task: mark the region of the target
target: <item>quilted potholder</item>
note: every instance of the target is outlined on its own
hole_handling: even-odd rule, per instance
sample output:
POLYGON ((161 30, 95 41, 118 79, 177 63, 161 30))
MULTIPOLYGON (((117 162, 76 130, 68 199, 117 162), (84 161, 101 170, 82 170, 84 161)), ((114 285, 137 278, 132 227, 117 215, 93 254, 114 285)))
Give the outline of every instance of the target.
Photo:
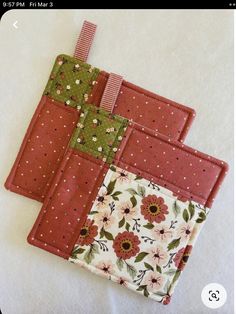
MULTIPOLYGON (((100 108, 85 104, 80 107, 80 118, 62 162, 54 179, 43 206, 33 228, 28 237, 29 243, 65 258, 95 273, 164 304, 168 303, 181 273, 187 262, 197 237, 206 219, 213 201, 227 170, 227 163, 206 155, 132 121, 102 109, 109 109, 109 95, 115 95, 114 90, 119 89, 119 84, 110 84, 110 88, 105 89, 100 108)), ((113 106, 110 97, 110 110, 113 106)), ((113 80, 119 83, 119 77, 113 80)))
MULTIPOLYGON (((54 176, 60 164, 79 117, 79 107, 85 103, 90 103, 99 106, 103 92, 108 80, 109 74, 86 63, 87 58, 96 28, 94 24, 85 21, 78 41, 74 56, 61 55, 57 57, 41 100, 34 114, 12 169, 5 183, 5 187, 10 190, 41 202, 45 199, 54 176)), ((152 93, 130 83, 123 81, 114 108, 113 113, 120 115, 144 126, 178 140, 182 141, 186 135, 195 114, 194 110, 152 93)))

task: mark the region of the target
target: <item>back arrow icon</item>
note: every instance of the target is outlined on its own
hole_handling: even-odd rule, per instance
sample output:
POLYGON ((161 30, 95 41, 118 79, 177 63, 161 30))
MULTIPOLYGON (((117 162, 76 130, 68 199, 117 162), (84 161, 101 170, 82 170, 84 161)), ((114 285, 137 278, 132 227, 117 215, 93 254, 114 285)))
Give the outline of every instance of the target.
POLYGON ((18 21, 15 21, 13 24, 13 25, 17 30, 18 26, 17 25, 18 21))

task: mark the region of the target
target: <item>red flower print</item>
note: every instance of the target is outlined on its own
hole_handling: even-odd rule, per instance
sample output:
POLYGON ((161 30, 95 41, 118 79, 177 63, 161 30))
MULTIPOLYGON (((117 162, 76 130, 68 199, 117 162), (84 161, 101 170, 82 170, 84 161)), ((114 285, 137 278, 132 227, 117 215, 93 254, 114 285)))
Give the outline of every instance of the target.
POLYGON ((82 227, 80 231, 79 237, 77 241, 77 244, 83 245, 87 245, 91 244, 94 240, 94 238, 98 233, 98 227, 93 224, 94 222, 93 220, 87 219, 87 220, 83 226, 82 227))
POLYGON ((162 301, 164 305, 166 305, 170 303, 171 297, 169 295, 165 295, 167 296, 164 296, 162 301))
POLYGON ((125 260, 130 258, 133 256, 137 255, 137 254, 140 250, 139 246, 138 246, 140 243, 138 236, 137 236, 132 232, 131 232, 126 231, 122 233, 118 233, 118 234, 114 240, 113 245, 113 247, 118 258, 124 259, 125 260))
POLYGON ((174 258, 174 261, 175 265, 178 269, 182 271, 184 269, 185 265, 187 262, 192 249, 192 247, 191 245, 187 245, 186 248, 183 248, 178 251, 174 258))
POLYGON ((169 213, 168 210, 168 208, 166 204, 164 204, 164 200, 162 197, 158 197, 155 195, 148 195, 148 196, 142 199, 141 212, 145 219, 152 223, 153 222, 155 222, 160 223, 160 222, 165 220, 165 215, 169 213))

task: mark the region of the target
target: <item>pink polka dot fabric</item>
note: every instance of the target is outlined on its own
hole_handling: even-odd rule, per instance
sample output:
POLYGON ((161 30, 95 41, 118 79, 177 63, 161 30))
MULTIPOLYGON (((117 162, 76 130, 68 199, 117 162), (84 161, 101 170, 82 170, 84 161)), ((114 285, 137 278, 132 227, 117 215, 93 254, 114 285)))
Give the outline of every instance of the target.
MULTIPOLYGON (((44 95, 41 100, 31 121, 17 157, 9 176, 5 184, 6 188, 12 191, 30 198, 43 202, 48 191, 50 184, 71 137, 79 117, 79 113, 77 108, 67 106, 63 103, 54 99, 44 95)), ((121 116, 138 123, 154 131, 158 132, 182 142, 186 135, 195 116, 194 110, 147 91, 130 83, 123 81, 117 100, 114 107, 113 113, 121 116)), ((107 81, 107 74, 102 72, 92 90, 86 102, 98 106, 107 81)))
POLYGON ((47 97, 43 96, 34 115, 30 124, 18 155, 10 174, 5 184, 6 188, 12 191, 42 202, 47 194, 51 181, 55 174, 59 166, 64 154, 79 116, 79 112, 70 107, 62 106, 62 104, 47 97))

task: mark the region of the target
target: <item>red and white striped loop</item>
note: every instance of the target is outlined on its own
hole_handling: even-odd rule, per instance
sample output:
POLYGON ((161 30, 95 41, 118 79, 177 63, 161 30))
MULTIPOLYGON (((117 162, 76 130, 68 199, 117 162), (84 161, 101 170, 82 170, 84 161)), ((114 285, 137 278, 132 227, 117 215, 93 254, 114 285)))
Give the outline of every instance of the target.
POLYGON ((74 57, 84 62, 86 62, 88 57, 89 52, 94 38, 96 30, 96 25, 90 22, 86 21, 84 21, 78 40, 76 46, 74 54, 74 57))
POLYGON ((123 77, 119 75, 112 73, 110 73, 102 98, 100 103, 100 107, 103 109, 104 109, 109 112, 112 112, 118 96, 121 86, 123 79, 123 77))

